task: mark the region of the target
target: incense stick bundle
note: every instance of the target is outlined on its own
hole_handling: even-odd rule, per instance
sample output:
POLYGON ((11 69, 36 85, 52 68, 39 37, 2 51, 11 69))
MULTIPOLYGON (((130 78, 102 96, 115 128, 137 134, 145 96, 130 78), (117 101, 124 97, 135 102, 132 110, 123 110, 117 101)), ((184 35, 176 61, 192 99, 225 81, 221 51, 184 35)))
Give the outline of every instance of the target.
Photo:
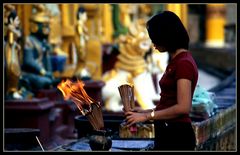
POLYGON ((86 116, 90 123, 94 129, 94 130, 98 130, 98 128, 99 128, 95 117, 92 113, 88 113, 86 116))
POLYGON ((135 103, 134 102, 134 89, 133 85, 128 84, 124 84, 118 87, 118 88, 121 98, 125 111, 129 111, 133 108, 134 108, 135 103))
POLYGON ((101 106, 99 102, 95 103, 92 103, 91 106, 92 107, 91 112, 86 115, 87 119, 88 119, 95 130, 100 130, 104 129, 104 123, 103 119, 101 106))
POLYGON ((66 82, 61 82, 57 87, 63 94, 65 100, 71 99, 76 105, 83 115, 85 115, 89 112, 90 106, 90 104, 94 102, 94 100, 90 97, 87 94, 83 87, 84 87, 84 83, 83 82, 78 80, 78 81, 74 83, 69 80, 64 81, 66 82))
POLYGON ((83 87, 84 87, 84 83, 83 82, 78 80, 78 81, 74 83, 69 80, 66 80, 66 81, 59 84, 58 87, 63 94, 65 100, 70 99, 74 102, 80 111, 81 111, 82 115, 86 116, 90 123, 94 129, 95 130, 100 130, 104 128, 104 124, 103 119, 101 106, 99 102, 95 102, 91 97, 89 97, 83 87))
POLYGON ((96 102, 98 103, 92 104, 92 112, 96 117, 98 119, 96 119, 99 125, 99 129, 103 129, 104 127, 104 123, 103 118, 102 111, 101 107, 100 102, 96 102))
POLYGON ((131 96, 130 105, 131 109, 134 109, 135 105, 134 96, 134 88, 135 87, 131 86, 131 94, 132 92, 131 96))

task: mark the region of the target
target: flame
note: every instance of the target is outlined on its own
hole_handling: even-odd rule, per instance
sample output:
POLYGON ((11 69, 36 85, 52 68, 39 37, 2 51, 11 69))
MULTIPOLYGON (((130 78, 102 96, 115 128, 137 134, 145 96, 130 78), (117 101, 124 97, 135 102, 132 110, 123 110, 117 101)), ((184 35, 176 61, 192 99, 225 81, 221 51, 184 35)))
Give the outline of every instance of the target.
POLYGON ((67 79, 65 82, 63 81, 59 84, 58 84, 57 88, 61 91, 63 95, 65 100, 68 100, 70 97, 70 92, 71 88, 70 87, 71 81, 67 79))
POLYGON ((90 97, 89 97, 84 88, 85 83, 84 85, 83 81, 77 80, 77 82, 73 82, 68 79, 65 81, 63 80, 62 82, 58 84, 57 88, 61 91, 64 97, 64 100, 69 100, 69 99, 73 101, 77 106, 82 113, 84 115, 85 115, 84 108, 82 108, 90 105, 90 104, 94 102, 94 100, 90 97))

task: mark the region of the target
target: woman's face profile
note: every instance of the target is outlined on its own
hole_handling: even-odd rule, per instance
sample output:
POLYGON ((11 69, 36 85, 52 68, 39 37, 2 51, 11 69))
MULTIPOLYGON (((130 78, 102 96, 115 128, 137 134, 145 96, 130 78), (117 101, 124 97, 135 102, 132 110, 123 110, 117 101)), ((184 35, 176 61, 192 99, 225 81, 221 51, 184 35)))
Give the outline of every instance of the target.
POLYGON ((160 52, 166 52, 166 48, 165 48, 161 46, 159 46, 155 44, 153 44, 154 48, 160 52))

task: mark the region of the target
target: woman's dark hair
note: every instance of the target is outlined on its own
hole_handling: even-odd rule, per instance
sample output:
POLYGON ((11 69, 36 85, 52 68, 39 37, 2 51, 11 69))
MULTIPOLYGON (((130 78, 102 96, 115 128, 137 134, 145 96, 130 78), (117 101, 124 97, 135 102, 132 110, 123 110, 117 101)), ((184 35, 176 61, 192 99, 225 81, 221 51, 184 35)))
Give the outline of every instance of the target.
POLYGON ((177 49, 182 48, 188 49, 189 43, 189 37, 187 31, 181 21, 177 15, 170 11, 164 11, 150 18, 147 23, 147 28, 149 36, 152 41, 155 45, 164 47, 169 52, 175 52, 177 49))

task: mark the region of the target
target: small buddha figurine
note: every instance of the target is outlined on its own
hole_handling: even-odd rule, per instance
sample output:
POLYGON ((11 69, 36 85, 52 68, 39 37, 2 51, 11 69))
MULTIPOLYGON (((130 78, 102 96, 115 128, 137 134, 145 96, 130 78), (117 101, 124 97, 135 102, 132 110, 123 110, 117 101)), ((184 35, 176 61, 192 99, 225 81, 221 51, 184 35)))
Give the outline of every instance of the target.
POLYGON ((21 74, 21 70, 19 61, 19 53, 22 47, 18 44, 18 40, 21 36, 21 32, 19 28, 20 24, 20 21, 14 6, 10 5, 6 5, 5 8, 5 34, 5 38, 4 43, 5 43, 4 47, 5 61, 6 83, 6 98, 9 99, 21 99, 23 98, 20 92, 19 87, 19 79, 21 74))
POLYGON ((22 67, 23 73, 23 77, 28 80, 33 90, 38 89, 46 89, 51 88, 54 84, 54 79, 52 71, 51 57, 50 57, 52 50, 52 48, 48 41, 48 36, 50 31, 49 24, 50 19, 49 16, 48 12, 46 8, 43 4, 37 4, 32 6, 36 10, 32 14, 30 18, 30 34, 26 39, 23 53, 23 63, 22 67))
POLYGON ((86 24, 87 18, 87 14, 84 8, 83 7, 79 7, 77 14, 77 35, 75 38, 75 42, 77 49, 77 56, 78 58, 76 72, 75 70, 74 76, 81 79, 90 79, 91 77, 91 76, 86 66, 86 42, 87 42, 89 38, 88 37, 88 30, 85 24, 86 24))

